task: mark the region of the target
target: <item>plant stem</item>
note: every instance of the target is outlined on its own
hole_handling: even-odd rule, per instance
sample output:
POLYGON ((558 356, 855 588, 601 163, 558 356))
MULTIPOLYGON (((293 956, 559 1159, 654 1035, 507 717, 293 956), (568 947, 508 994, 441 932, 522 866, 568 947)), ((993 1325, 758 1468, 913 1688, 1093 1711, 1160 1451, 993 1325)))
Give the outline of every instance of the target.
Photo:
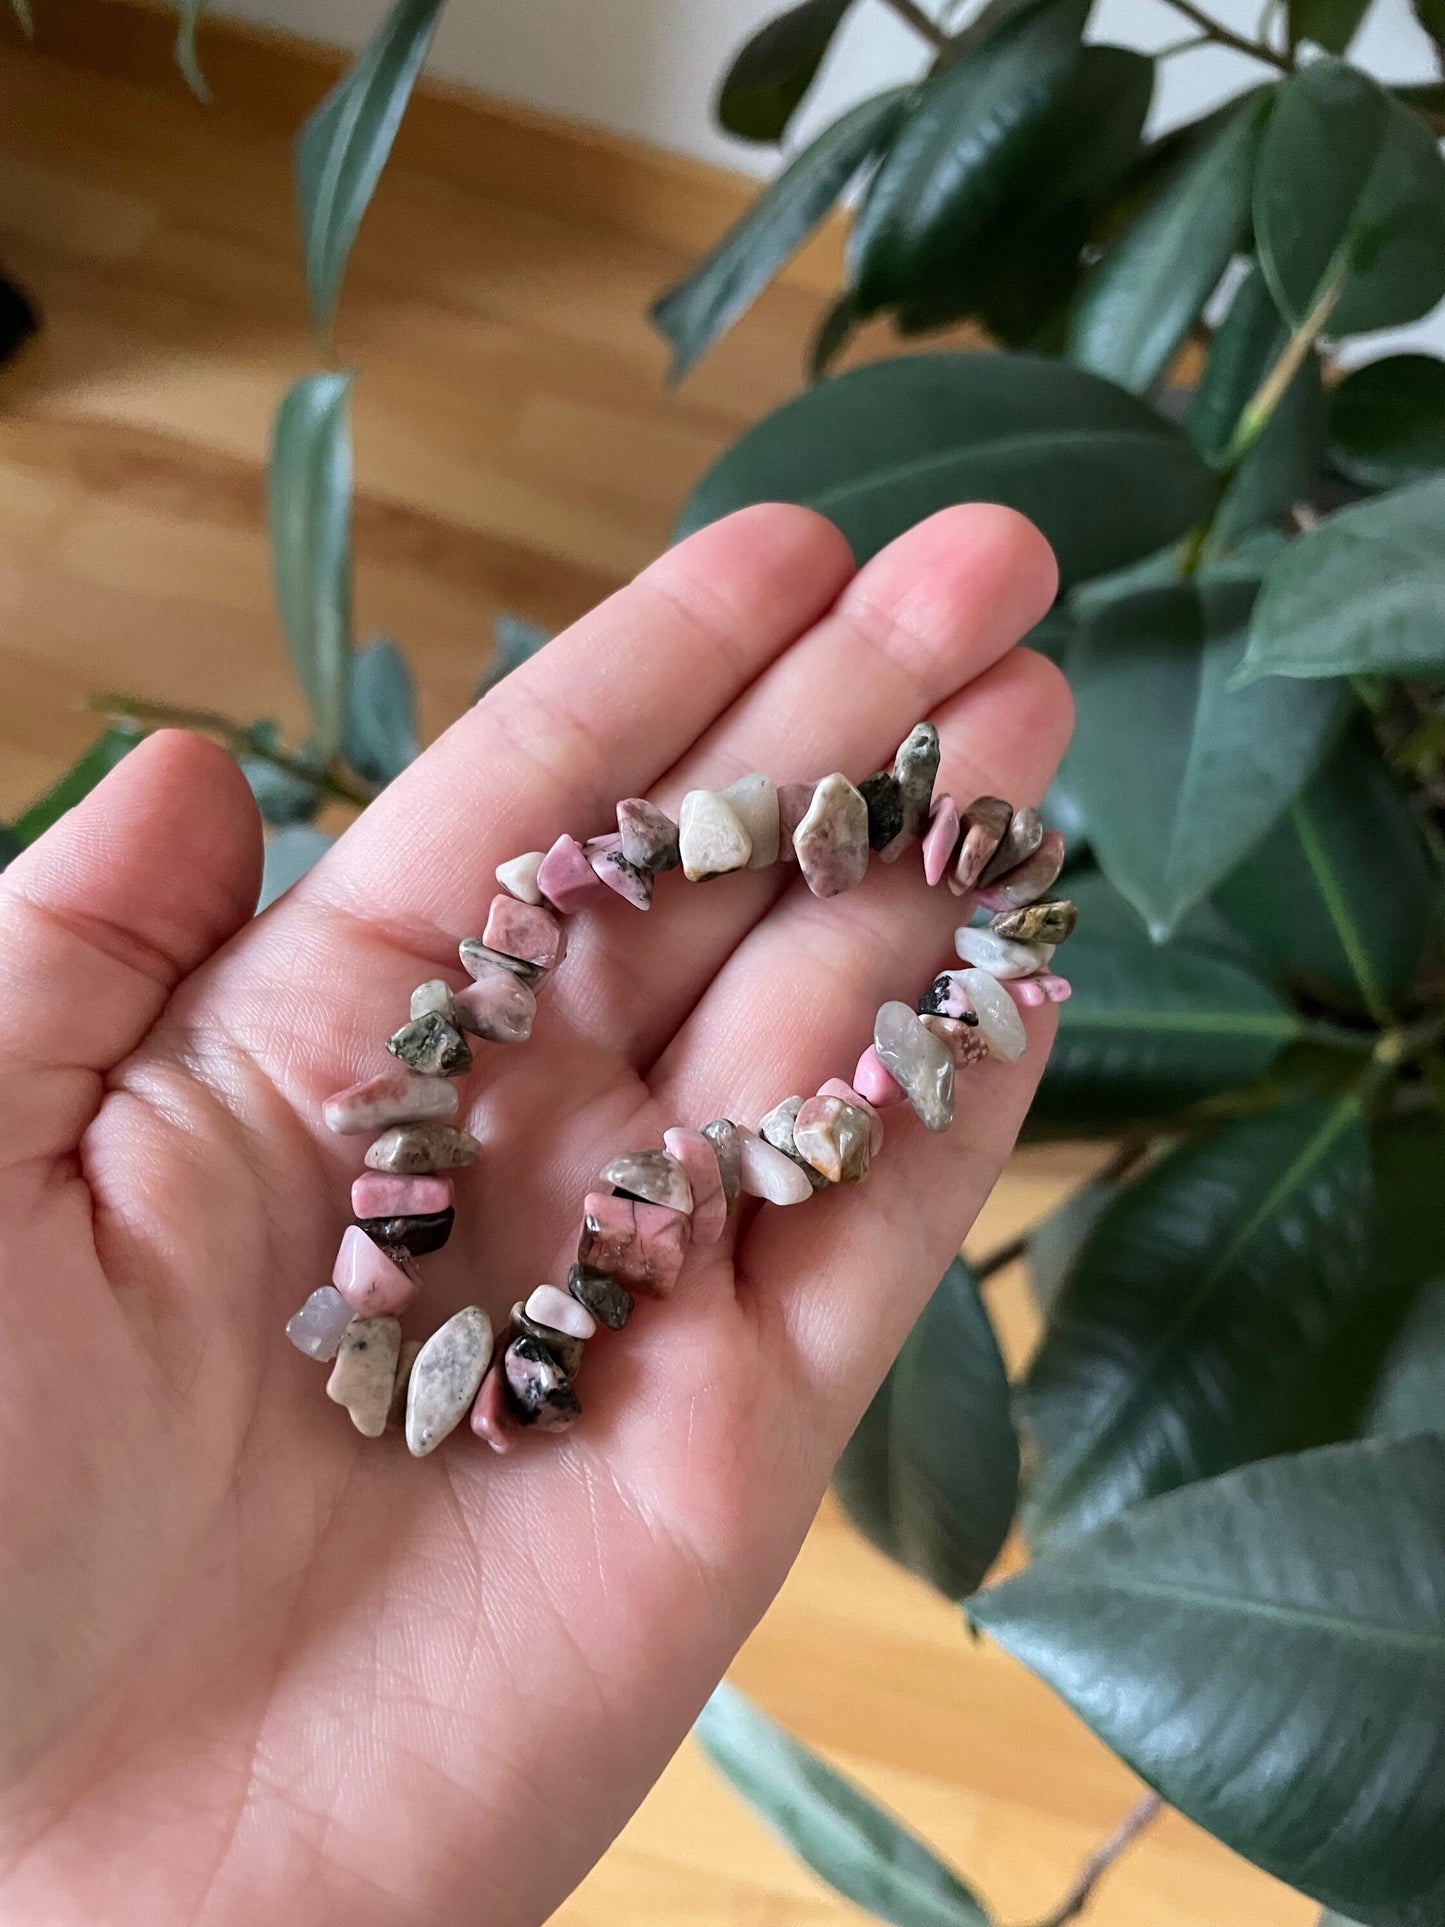
POLYGON ((886 4, 936 51, 942 51, 949 43, 949 37, 937 23, 913 0, 883 0, 886 4))
POLYGON ((1261 41, 1256 41, 1239 34, 1211 17, 1190 0, 1168 0, 1168 4, 1199 28, 1211 41, 1230 48, 1286 73, 1292 72, 1292 63, 1288 57, 1261 41))
POLYGON ((333 799, 365 809, 376 793, 340 769, 334 762, 319 770, 291 756, 257 747, 244 727, 220 712, 154 703, 119 695, 105 695, 89 700, 87 707, 113 721, 131 721, 145 728, 176 727, 213 737, 237 759, 253 759, 317 787, 333 799))
POLYGON ((1064 1927, 1085 1911, 1093 1896, 1095 1888, 1114 1863, 1165 1810, 1165 1804, 1158 1794, 1149 1793, 1140 1799, 1111 1834, 1092 1852, 1084 1863, 1073 1886, 1058 1908, 1043 1921, 1037 1927, 1064 1927))

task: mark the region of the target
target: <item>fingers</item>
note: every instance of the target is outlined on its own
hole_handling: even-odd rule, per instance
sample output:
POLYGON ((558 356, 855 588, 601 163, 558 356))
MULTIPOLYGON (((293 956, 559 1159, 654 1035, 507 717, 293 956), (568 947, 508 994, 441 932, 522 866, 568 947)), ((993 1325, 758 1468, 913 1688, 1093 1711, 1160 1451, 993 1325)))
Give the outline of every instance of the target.
MULTIPOLYGON (((956 1122, 946 1134, 928 1135, 905 1104, 887 1112, 883 1154, 863 1185, 820 1195, 800 1207, 761 1210, 739 1247, 744 1292, 792 1350, 804 1385, 854 1419, 959 1244, 1011 1146, 1052 1038, 1052 1015, 1026 1012, 1031 1045, 1017 1066, 988 1061, 959 1074, 956 1122)), ((799 882, 737 949, 660 1066, 660 1094, 671 1113, 690 1122, 723 1112, 750 1124, 783 1097, 813 1093, 830 1076, 850 1077, 883 1000, 914 1001, 938 971, 954 962, 951 935, 965 906, 944 891, 925 887, 915 853, 891 867, 874 866, 859 890, 827 901, 815 900, 799 882)), ((1041 798, 1068 738, 1072 710, 1063 678, 1031 651, 1014 650, 936 714, 943 751, 939 785, 958 795, 991 792, 1022 802, 1041 798)))
POLYGON ((255 906, 261 867, 261 824, 246 781, 229 755, 199 737, 165 730, 145 740, 85 799, 12 863, 0 881, 0 1084, 9 1131, 7 1149, 50 1158, 72 1148, 95 1110, 102 1075, 132 1051, 155 1021, 175 986, 248 921, 255 906))
POLYGON ((565 830, 583 838, 611 829, 616 800, 649 787, 756 675, 831 603, 852 572, 851 554, 837 530, 810 510, 767 504, 741 512, 694 534, 514 672, 432 746, 364 815, 294 895, 293 902, 329 901, 399 932, 441 929, 452 937, 473 931, 497 887, 493 869, 509 857, 549 845, 565 830))
MULTIPOLYGON (((688 787, 724 785, 739 775, 760 769, 780 781, 815 778, 839 768, 857 780, 889 761, 906 732, 999 659, 1046 611, 1055 593, 1056 573, 1050 549, 1030 522, 1002 507, 975 505, 946 510, 899 538, 860 571, 827 614, 750 685, 658 785, 657 798, 674 811, 688 787)), ((737 944, 798 875, 790 865, 733 875, 701 887, 665 877, 653 913, 609 919, 595 940, 615 990, 616 1041, 641 1065, 650 1065, 737 944)))

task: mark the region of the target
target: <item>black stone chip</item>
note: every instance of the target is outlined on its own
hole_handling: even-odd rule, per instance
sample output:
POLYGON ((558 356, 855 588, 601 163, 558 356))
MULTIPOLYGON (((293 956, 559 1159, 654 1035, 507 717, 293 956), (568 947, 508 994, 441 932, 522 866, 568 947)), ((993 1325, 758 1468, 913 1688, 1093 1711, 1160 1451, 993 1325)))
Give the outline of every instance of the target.
POLYGON ((375 1243, 384 1247, 398 1247, 413 1256, 421 1256, 438 1250, 446 1244, 451 1234, 455 1216, 454 1207, 440 1213, 384 1219, 358 1220, 359 1225, 375 1243))
POLYGON ((575 1263, 569 1270, 567 1285, 570 1295, 605 1326, 612 1330, 620 1330, 626 1325, 632 1313, 634 1302, 632 1295, 609 1274, 590 1266, 575 1263))
POLYGON ((880 851, 902 831, 904 819, 901 785, 889 771, 879 771, 865 779, 858 787, 867 807, 869 845, 872 850, 880 851))

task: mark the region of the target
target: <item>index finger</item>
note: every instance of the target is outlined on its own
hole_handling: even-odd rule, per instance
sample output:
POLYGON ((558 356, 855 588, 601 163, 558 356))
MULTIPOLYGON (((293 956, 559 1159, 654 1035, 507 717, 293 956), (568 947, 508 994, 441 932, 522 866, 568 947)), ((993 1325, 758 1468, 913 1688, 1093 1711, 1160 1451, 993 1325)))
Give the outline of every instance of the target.
POLYGON ((287 902, 326 903, 391 927, 471 929, 496 891, 495 865, 571 833, 582 839, 611 829, 616 800, 646 791, 765 667, 830 606, 854 572, 848 543, 828 521, 806 509, 773 503, 743 510, 694 534, 518 668, 461 718, 370 806, 287 902))

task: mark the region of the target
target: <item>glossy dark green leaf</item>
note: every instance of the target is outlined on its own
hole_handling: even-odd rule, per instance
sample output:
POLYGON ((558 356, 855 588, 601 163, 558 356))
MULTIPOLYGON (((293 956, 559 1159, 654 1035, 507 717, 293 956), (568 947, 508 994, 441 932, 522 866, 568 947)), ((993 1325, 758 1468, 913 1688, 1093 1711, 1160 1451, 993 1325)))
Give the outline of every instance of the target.
POLYGON ((1425 676, 1445 673, 1445 475, 1439 475, 1339 511, 1299 538, 1270 570, 1252 618, 1240 680, 1269 677, 1318 678, 1357 674, 1425 676))
POLYGON ((1257 98, 1247 101, 1212 139, 1186 155, 1124 232, 1114 239, 1085 283, 1069 321, 1067 352, 1072 360, 1140 394, 1150 389, 1166 370, 1239 245, 1248 223, 1254 156, 1266 102, 1257 98))
POLYGON ((411 674, 394 641, 382 636, 365 645, 354 657, 342 751, 346 761, 366 780, 387 784, 414 760, 418 752, 414 689, 411 674))
MULTIPOLYGON (((1212 540, 1218 545, 1231 546, 1251 530, 1271 522, 1308 493, 1322 462, 1326 432, 1326 407, 1318 354, 1308 353, 1266 425, 1246 454, 1229 484, 1215 520, 1212 540)), ((1289 335, 1257 264, 1252 263, 1214 337, 1206 367, 1190 404, 1185 423, 1196 444, 1211 462, 1223 463, 1241 413, 1284 350, 1289 335)))
POLYGON ((1114 1179, 1092 1181, 1073 1193, 1036 1225, 1028 1235, 1026 1256, 1030 1293, 1038 1310, 1047 1317, 1055 1305, 1077 1258, 1093 1232, 1101 1216, 1120 1195, 1121 1187, 1114 1179))
POLYGON ((305 875, 335 842, 336 838, 305 823, 277 830, 267 841, 265 848, 262 881, 257 906, 257 914, 266 909, 305 875))
POLYGON ((1422 480, 1445 469, 1445 362, 1428 355, 1411 353, 1385 357, 1353 371, 1332 391, 1329 419, 1329 456, 1334 468, 1361 486, 1373 490, 1387 490, 1422 480))
POLYGON ((1370 0, 1288 0, 1288 25, 1291 44, 1307 39, 1334 56, 1342 55, 1354 37, 1370 5, 1370 0))
POLYGON ((505 612, 497 614, 493 623, 493 655, 477 691, 477 700, 510 673, 538 652, 551 639, 548 631, 538 624, 505 612))
POLYGON ((806 503, 831 518, 849 539, 860 562, 918 521, 949 503, 971 500, 1003 502, 1031 517, 1053 543, 1065 585, 1105 572, 1167 545, 1202 516, 1209 502, 1209 474, 1184 435, 1143 402, 1087 373, 1048 359, 1025 356, 941 354, 903 357, 852 370, 814 388, 765 418, 729 449, 699 483, 683 512, 678 533, 685 533, 752 501, 781 499, 806 503))
POLYGON ((1413 1300, 1386 1355, 1360 1428, 1369 1437, 1401 1438, 1424 1432, 1445 1433, 1445 1273, 1425 1284, 1413 1300))
POLYGON ((1299 1443, 1310 1425, 1300 1394, 1336 1331, 1368 1285, 1369 1157, 1359 1109, 1348 1103, 1301 1103, 1230 1124, 1169 1154, 1104 1212, 1074 1266, 1023 1388, 1019 1413, 1036 1446, 1036 1472, 1024 1515, 1036 1541, 1083 1533, 1139 1501, 1299 1443))
POLYGON ((1099 865, 1162 941, 1266 833, 1319 765, 1342 721, 1349 696, 1337 684, 1273 681, 1242 692, 1229 687, 1241 659, 1253 588, 1252 583, 1194 577, 1110 603, 1083 625, 1067 651, 1065 667, 1077 701, 1076 735, 1068 760, 1069 782, 1084 812, 1099 865))
POLYGON ((4 870, 19 852, 22 847, 10 824, 0 824, 0 871, 4 870))
POLYGON ((307 287, 314 323, 324 334, 330 331, 350 251, 387 160, 445 0, 397 0, 344 77, 302 126, 294 155, 307 287))
POLYGON ((835 1490, 853 1522, 876 1547, 953 1599, 960 1599, 980 1584, 1002 1547, 1012 1521, 1018 1482, 1018 1447, 1012 1424, 1008 1380, 993 1331, 970 1270, 956 1259, 937 1288, 844 1451, 835 1472, 835 1490))
POLYGON ((208 0, 180 0, 176 37, 174 45, 174 57, 188 85, 197 98, 208 104, 212 96, 200 65, 197 47, 197 30, 208 0))
POLYGON ((1154 84, 1154 61, 1130 49, 1098 44, 1085 46, 1040 131, 1007 203, 978 229, 964 254, 898 306, 895 319, 902 334, 913 335, 973 318, 1004 345, 1040 346, 1049 330, 1062 329, 1065 310, 1083 272, 1081 253, 1096 215, 1136 159, 1154 84))
POLYGON ((715 109, 719 124, 729 133, 752 142, 775 143, 782 138, 789 120, 810 87, 852 0, 804 0, 765 23, 738 51, 722 83, 715 109))
POLYGON ((785 168, 700 264, 653 303, 651 321, 673 346, 672 380, 680 379, 708 347, 747 310, 751 303, 828 212, 851 179, 887 141, 900 120, 911 90, 899 88, 865 101, 827 128, 790 160, 785 168))
POLYGON ((1009 199, 1076 64, 1089 0, 1033 0, 970 55, 938 71, 924 84, 904 126, 875 174, 859 210, 849 247, 849 282, 859 314, 867 315, 920 294, 965 254, 981 226, 1009 199))
POLYGON ((1266 840, 1227 880, 1216 897, 1224 911, 1288 985, 1341 1007, 1366 1009, 1386 1022, 1392 1002, 1418 974, 1435 926, 1436 882, 1409 807, 1364 727, 1351 730, 1266 840))
POLYGON ((1377 1292, 1400 1304, 1426 1282, 1445 1273, 1445 1186, 1438 1181, 1445 1168, 1445 1118, 1437 1111, 1395 1117, 1372 1131, 1371 1147, 1376 1208, 1371 1254, 1371 1266, 1377 1292))
POLYGON ((1350 1920, 1345 1916, 1333 1910, 1326 1910, 1319 1918, 1317 1927, 1364 1927, 1363 1923, 1350 1920))
POLYGON ((726 1682, 717 1687, 693 1730, 707 1757, 783 1842, 835 1890, 878 1919, 903 1927, 988 1927, 989 1917, 977 1898, 929 1848, 883 1808, 794 1739, 726 1682))
POLYGON ((352 662, 352 591, 350 545, 352 470, 348 407, 352 376, 327 373, 303 378, 285 394, 275 419, 267 478, 270 549, 277 606, 295 670, 311 709, 317 753, 325 760, 339 748, 344 727, 352 662))
POLYGON ((810 381, 817 381, 826 374, 851 337, 858 322, 846 291, 830 305, 815 329, 806 358, 807 375, 810 381))
POLYGON ((1445 1728, 1445 1439, 1430 1438, 1336 1446, 1252 1465, 1137 1508, 972 1602, 975 1621, 1040 1676, 1170 1804, 1282 1880, 1374 1927, 1434 1927, 1445 1914, 1445 1831, 1440 1824, 1440 1734, 1445 1728))
POLYGON ((1292 326, 1303 322, 1335 288, 1340 292, 1327 321, 1331 333, 1346 334, 1408 323, 1426 313, 1445 292, 1445 163, 1421 119, 1360 71, 1332 58, 1308 62, 1281 86, 1261 142, 1253 199, 1254 226, 1262 266, 1277 304, 1292 326))
POLYGON ((1416 19, 1425 32, 1436 44, 1438 49, 1445 48, 1445 0, 1412 0, 1412 9, 1416 19))
POLYGON ((118 726, 107 730, 45 794, 23 812, 9 827, 10 840, 19 848, 27 847, 94 789, 97 785, 141 739, 140 731, 118 726))
MULTIPOLYGON (((280 728, 273 720, 264 719, 251 725, 246 733, 259 754, 238 759, 263 819, 269 824, 280 827, 308 821, 318 813, 323 801, 323 793, 317 781, 279 767, 267 758, 283 752, 280 728)), ((315 759, 306 752, 289 760, 314 763, 315 759)))

